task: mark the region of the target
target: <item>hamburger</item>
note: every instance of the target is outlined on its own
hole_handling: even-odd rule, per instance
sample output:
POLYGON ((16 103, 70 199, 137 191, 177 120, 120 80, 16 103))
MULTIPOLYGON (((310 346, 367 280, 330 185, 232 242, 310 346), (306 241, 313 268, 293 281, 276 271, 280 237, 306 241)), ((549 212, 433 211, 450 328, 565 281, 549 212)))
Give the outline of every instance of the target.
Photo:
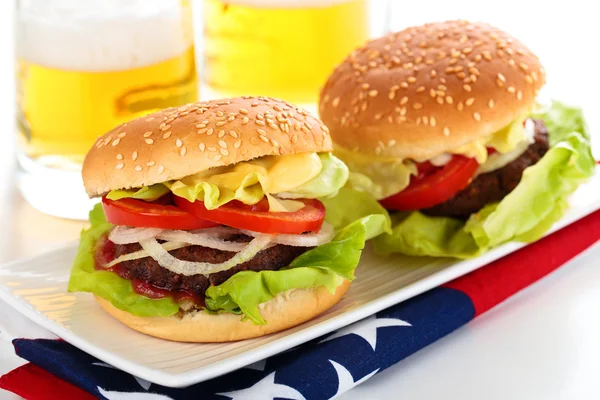
POLYGON ((330 129, 334 144, 334 153, 348 165, 351 171, 349 185, 372 194, 392 214, 393 231, 375 239, 376 249, 385 252, 398 252, 415 255, 471 257, 508 240, 534 240, 545 232, 567 207, 567 197, 579 184, 592 175, 594 168, 587 129, 580 109, 555 101, 545 107, 538 104, 538 94, 546 82, 546 73, 538 57, 524 44, 504 31, 485 23, 474 23, 462 20, 430 23, 405 29, 371 41, 353 51, 332 73, 321 91, 319 106, 320 117, 330 129))
POLYGON ((176 341, 195 342, 222 342, 261 336, 297 325, 322 313, 336 304, 348 290, 365 241, 383 230, 387 222, 384 210, 373 199, 341 188, 347 182, 348 170, 344 163, 331 154, 332 144, 326 125, 307 112, 283 101, 262 97, 242 97, 195 103, 150 114, 119 126, 98 139, 85 158, 82 170, 83 182, 89 197, 102 197, 90 214, 90 227, 82 232, 79 249, 71 271, 69 292, 92 292, 101 308, 126 325, 145 334, 176 341), (340 214, 341 206, 360 201, 361 206, 340 214))

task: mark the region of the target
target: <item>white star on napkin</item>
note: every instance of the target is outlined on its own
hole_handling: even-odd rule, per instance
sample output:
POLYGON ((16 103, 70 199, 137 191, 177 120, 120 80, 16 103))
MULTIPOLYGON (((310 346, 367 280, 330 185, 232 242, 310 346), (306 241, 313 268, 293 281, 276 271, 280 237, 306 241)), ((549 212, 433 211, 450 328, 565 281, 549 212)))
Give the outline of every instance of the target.
POLYGON ((412 326, 410 323, 396 318, 377 318, 376 316, 372 316, 363 320, 343 328, 339 330, 335 333, 319 342, 321 343, 352 334, 358 335, 368 342, 375 352, 377 337, 377 328, 381 327, 404 326, 412 326))
POLYGON ((338 389, 336 393, 330 400, 335 398, 346 392, 365 381, 376 374, 379 370, 379 368, 372 372, 355 382, 350 372, 343 366, 335 361, 329 360, 335 369, 338 377, 338 389))
POLYGON ((271 400, 274 398, 284 398, 294 400, 305 400, 304 396, 295 389, 283 384, 278 384, 274 382, 275 376, 275 372, 273 372, 252 386, 248 388, 236 391, 216 394, 226 396, 233 400, 244 400, 248 399, 257 400, 271 400))

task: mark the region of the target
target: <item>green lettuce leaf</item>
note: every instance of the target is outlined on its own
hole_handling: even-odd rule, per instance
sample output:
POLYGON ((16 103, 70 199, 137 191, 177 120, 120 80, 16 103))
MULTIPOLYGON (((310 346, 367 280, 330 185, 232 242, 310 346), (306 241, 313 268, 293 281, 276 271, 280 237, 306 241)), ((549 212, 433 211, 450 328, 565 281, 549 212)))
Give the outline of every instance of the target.
POLYGON ((476 256, 492 248, 509 241, 531 242, 538 239, 558 220, 563 216, 568 207, 568 198, 580 184, 594 174, 595 164, 591 151, 589 135, 581 109, 569 106, 559 102, 553 102, 549 108, 536 111, 532 116, 544 120, 550 133, 551 148, 538 163, 526 169, 518 186, 499 203, 488 205, 465 222, 445 217, 429 217, 418 212, 397 214, 392 217, 393 226, 391 234, 384 234, 374 239, 374 248, 381 253, 397 252, 411 255, 442 256, 465 258, 476 256))
MULTIPOLYGON (((344 188, 335 196, 323 200, 327 210, 328 221, 336 228, 336 234, 331 242, 307 251, 298 257, 287 267, 277 271, 245 271, 237 273, 221 285, 209 288, 206 293, 207 312, 225 312, 242 313, 252 322, 258 324, 266 323, 260 314, 258 306, 283 292, 293 289, 309 289, 323 286, 333 293, 344 279, 352 280, 366 240, 390 230, 390 220, 384 209, 371 196, 344 188), (347 208, 347 213, 342 216, 339 210, 347 208)), ((94 250, 96 243, 112 226, 105 219, 99 204, 90 214, 91 227, 82 232, 79 250, 72 269, 69 284, 69 291, 91 292, 111 302, 115 307, 139 316, 166 316, 175 314, 179 309, 179 305, 169 298, 154 300, 136 294, 133 290, 130 282, 111 272, 99 271, 94 268, 94 250)))
POLYGON ((130 281, 120 277, 115 273, 95 269, 94 255, 97 241, 112 228, 112 224, 107 222, 100 204, 96 204, 94 208, 89 215, 91 226, 81 232, 79 248, 72 267, 68 287, 69 292, 88 292, 108 300, 115 307, 129 312, 134 315, 141 316, 167 316, 175 314, 179 310, 179 306, 170 297, 156 300, 138 295, 133 289, 130 281))
POLYGON ((124 198, 132 198, 142 200, 151 201, 155 200, 168 193, 169 193, 169 189, 162 184, 157 184, 145 187, 139 189, 130 189, 114 190, 109 192, 106 197, 111 200, 118 200, 124 198))

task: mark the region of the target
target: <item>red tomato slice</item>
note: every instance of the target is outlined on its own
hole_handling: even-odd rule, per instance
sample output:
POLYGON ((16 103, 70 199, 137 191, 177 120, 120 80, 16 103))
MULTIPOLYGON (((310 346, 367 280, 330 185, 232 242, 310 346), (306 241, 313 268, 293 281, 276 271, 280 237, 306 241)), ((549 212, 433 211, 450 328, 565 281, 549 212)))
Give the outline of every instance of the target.
POLYGON ((300 234, 306 232, 318 232, 321 228, 325 215, 325 207, 321 202, 315 199, 306 199, 296 200, 303 202, 306 206, 295 212, 269 212, 269 205, 266 198, 254 205, 249 206, 237 201, 233 201, 213 210, 209 210, 205 207, 203 202, 198 201, 192 202, 178 196, 174 196, 177 206, 199 218, 208 220, 235 228, 270 234, 300 234))
POLYGON ((172 205, 165 205, 146 202, 142 200, 127 198, 116 200, 111 200, 105 197, 102 200, 102 206, 108 222, 116 225, 120 225, 136 227, 150 227, 166 229, 183 230, 188 230, 199 229, 217 226, 219 224, 205 220, 200 219, 193 215, 172 205))
POLYGON ((429 168, 425 168, 426 173, 420 173, 418 177, 412 179, 408 187, 402 191, 379 202, 386 208, 392 210, 400 210, 405 211, 422 209, 434 206, 450 199, 458 192, 469 185, 479 165, 475 159, 455 155, 448 164, 433 171, 429 168))

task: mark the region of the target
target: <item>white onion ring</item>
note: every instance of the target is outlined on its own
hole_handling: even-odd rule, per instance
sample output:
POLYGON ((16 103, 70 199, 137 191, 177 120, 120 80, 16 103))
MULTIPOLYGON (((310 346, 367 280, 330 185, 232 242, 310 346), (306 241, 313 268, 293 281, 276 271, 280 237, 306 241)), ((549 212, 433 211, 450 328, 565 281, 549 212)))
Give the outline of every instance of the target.
POLYGON ((112 242, 116 244, 125 244, 136 243, 146 239, 155 237, 164 230, 163 229, 157 228, 143 228, 135 227, 119 226, 115 226, 110 233, 108 239, 112 242))
POLYGON ((193 245, 196 245, 229 252, 240 252, 246 247, 247 243, 233 242, 226 241, 215 237, 208 233, 204 232, 198 233, 192 233, 187 231, 177 230, 172 230, 168 231, 164 231, 155 237, 167 241, 181 242, 193 245))
MULTIPOLYGON (((315 247, 330 242, 334 235, 334 229, 332 225, 324 222, 319 232, 318 233, 304 234, 279 234, 274 236, 272 243, 300 247, 315 247)), ((260 233, 245 230, 241 230, 241 232, 249 236, 257 237, 260 233)))
POLYGON ((153 238, 147 239, 139 243, 154 260, 158 262, 160 266, 169 270, 174 273, 189 276, 202 274, 206 276, 210 274, 227 270, 239 264, 241 264, 251 259, 262 250, 269 245, 273 238, 272 235, 259 234, 255 237, 245 248, 230 259, 222 263, 214 264, 203 262, 191 262, 178 259, 171 254, 153 238))
MULTIPOLYGON (((107 264, 100 266, 104 268, 109 268, 113 266, 122 262, 144 258, 149 256, 148 252, 144 250, 139 250, 134 252, 122 255, 107 264)), ((184 243, 170 242, 166 242, 161 244, 162 248, 166 251, 175 250, 181 248, 189 246, 184 243)))

